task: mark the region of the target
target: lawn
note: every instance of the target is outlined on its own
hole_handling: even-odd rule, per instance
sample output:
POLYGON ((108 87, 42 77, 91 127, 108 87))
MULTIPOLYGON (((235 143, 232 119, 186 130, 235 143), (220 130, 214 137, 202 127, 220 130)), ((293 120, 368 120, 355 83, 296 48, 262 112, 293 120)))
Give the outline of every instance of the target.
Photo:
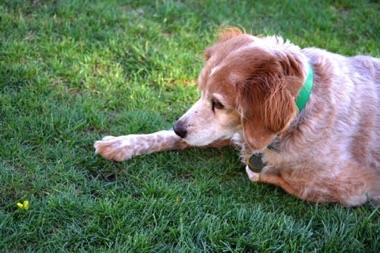
POLYGON ((105 135, 124 135, 130 133, 147 133, 169 128, 197 98, 196 79, 203 63, 203 50, 215 41, 220 27, 237 26, 255 34, 278 34, 303 47, 315 46, 346 55, 365 54, 380 57, 380 4, 376 1, 349 0, 329 1, 228 1, 112 0, 108 1, 60 0, 1 0, 0 8, 0 252, 380 252, 380 209, 370 204, 352 209, 333 204, 317 204, 307 203, 289 195, 278 187, 249 182, 235 148, 192 150, 162 153, 139 157, 121 163, 111 162, 94 155, 93 142, 105 135), (17 203, 29 200, 29 209, 18 208, 17 203))

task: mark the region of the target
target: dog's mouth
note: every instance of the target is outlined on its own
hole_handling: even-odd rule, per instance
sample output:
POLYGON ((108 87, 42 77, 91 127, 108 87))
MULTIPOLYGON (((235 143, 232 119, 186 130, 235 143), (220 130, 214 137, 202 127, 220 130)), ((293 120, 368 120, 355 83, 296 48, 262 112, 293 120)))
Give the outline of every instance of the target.
POLYGON ((181 123, 176 123, 173 128, 173 130, 177 136, 179 136, 183 141, 192 146, 202 146, 210 144, 207 141, 207 143, 202 139, 206 139, 208 141, 209 138, 200 138, 200 135, 196 134, 192 135, 187 129, 187 128, 182 126, 181 123))
POLYGON ((207 127, 204 128, 197 132, 190 131, 187 127, 183 127, 182 123, 177 122, 173 127, 173 130, 177 136, 179 136, 183 141, 192 146, 206 146, 216 142, 227 140, 232 138, 233 132, 229 133, 225 133, 221 135, 220 132, 214 130, 216 129, 207 129, 207 127))

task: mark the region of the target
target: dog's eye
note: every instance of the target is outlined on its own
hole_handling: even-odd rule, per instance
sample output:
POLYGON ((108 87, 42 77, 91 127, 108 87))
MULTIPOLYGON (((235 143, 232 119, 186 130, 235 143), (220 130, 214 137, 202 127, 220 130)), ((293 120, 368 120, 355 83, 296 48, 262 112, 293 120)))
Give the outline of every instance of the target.
POLYGON ((224 109, 224 105, 217 100, 215 99, 213 99, 212 102, 212 109, 214 112, 215 108, 220 110, 223 109, 224 109))

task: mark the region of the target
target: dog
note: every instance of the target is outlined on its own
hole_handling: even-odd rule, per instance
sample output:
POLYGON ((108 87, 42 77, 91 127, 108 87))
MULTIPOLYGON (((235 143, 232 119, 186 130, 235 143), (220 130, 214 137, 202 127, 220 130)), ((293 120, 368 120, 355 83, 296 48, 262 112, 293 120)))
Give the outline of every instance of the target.
POLYGON ((376 204, 380 203, 380 60, 369 56, 359 56, 347 57, 317 48, 306 48, 302 49, 279 36, 253 36, 234 28, 223 30, 216 43, 205 51, 205 64, 198 77, 198 87, 201 92, 201 97, 175 124, 172 130, 167 130, 149 134, 119 136, 119 137, 108 136, 94 143, 95 152, 107 159, 118 161, 126 160, 134 156, 168 150, 179 150, 192 147, 219 147, 233 145, 239 148, 243 163, 248 164, 251 157, 260 154, 265 167, 259 172, 253 172, 250 165, 245 166, 250 181, 273 184, 305 201, 339 203, 345 206, 356 206, 370 201, 376 204))

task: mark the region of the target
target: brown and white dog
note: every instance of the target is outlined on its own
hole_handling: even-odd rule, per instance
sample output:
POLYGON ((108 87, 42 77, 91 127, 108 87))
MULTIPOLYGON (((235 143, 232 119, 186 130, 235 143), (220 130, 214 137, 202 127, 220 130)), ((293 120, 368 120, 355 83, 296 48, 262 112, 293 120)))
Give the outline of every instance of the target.
POLYGON ((347 57, 316 48, 308 48, 302 49, 278 36, 260 37, 244 34, 237 29, 228 29, 221 34, 219 41, 205 52, 206 63, 199 76, 198 86, 201 91, 201 97, 178 121, 172 130, 140 135, 129 135, 116 137, 108 136, 95 143, 96 153, 108 159, 119 161, 127 160, 134 156, 167 150, 174 150, 200 146, 220 147, 231 144, 240 147, 242 159, 245 164, 252 154, 260 153, 266 165, 260 173, 256 173, 246 168, 250 181, 268 183, 282 187, 285 191, 307 201, 320 202, 336 202, 350 206, 364 204, 368 199, 378 204, 380 196, 380 60, 366 56, 347 57), (301 95, 302 90, 311 74, 311 94, 301 95), (305 106, 297 107, 297 101, 306 97, 305 106))

